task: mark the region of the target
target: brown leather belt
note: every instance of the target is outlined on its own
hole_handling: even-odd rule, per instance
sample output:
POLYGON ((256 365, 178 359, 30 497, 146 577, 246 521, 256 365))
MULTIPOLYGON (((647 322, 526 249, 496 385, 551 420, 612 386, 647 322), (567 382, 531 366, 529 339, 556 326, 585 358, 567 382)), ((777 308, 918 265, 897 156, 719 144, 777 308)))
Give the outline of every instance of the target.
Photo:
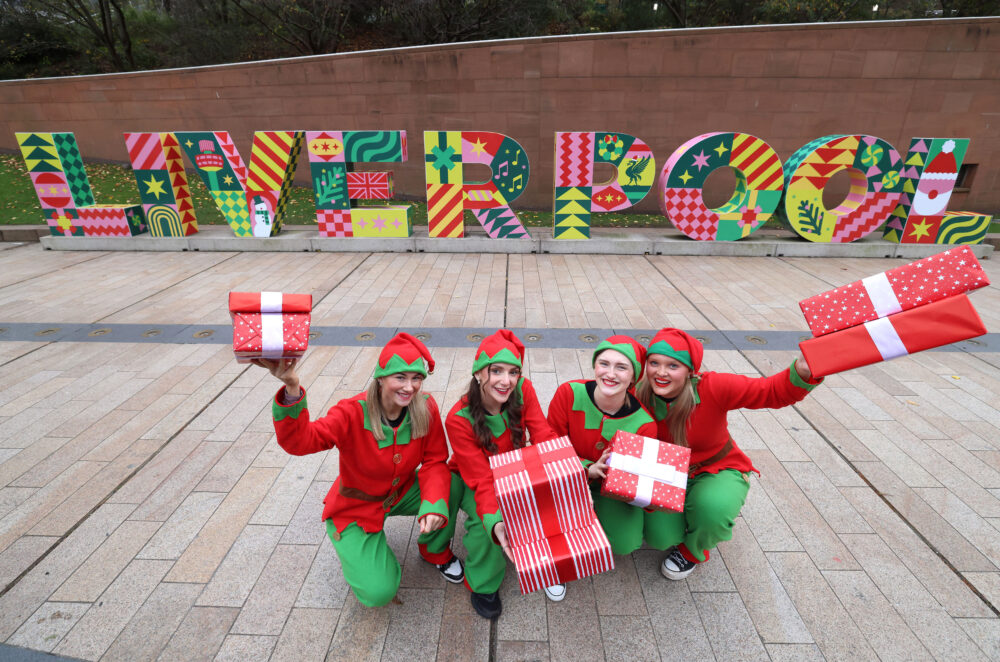
POLYGON ((691 465, 689 468, 689 475, 693 475, 696 471, 721 460, 727 456, 734 449, 734 442, 730 436, 720 451, 719 451, 710 457, 704 460, 691 465))
POLYGON ((386 495, 382 496, 371 495, 357 488, 347 487, 342 484, 339 487, 339 494, 345 497, 370 502, 381 502, 384 508, 390 507, 395 499, 399 494, 399 487, 395 488, 386 495))

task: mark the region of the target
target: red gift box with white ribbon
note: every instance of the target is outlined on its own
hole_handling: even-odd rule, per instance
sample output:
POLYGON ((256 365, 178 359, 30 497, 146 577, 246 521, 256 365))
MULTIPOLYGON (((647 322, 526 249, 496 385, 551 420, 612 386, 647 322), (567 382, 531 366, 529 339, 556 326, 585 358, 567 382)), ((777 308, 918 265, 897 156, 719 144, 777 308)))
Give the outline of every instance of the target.
POLYGON ((526 594, 547 586, 578 579, 614 569, 614 564, 609 541, 597 519, 583 466, 568 438, 562 437, 494 456, 490 460, 496 495, 503 514, 507 535, 511 545, 521 591, 526 594))
POLYGON ((961 246, 869 277, 802 300, 799 305, 814 336, 818 337, 963 293, 989 285, 990 281, 969 246, 961 246))
POLYGON ((239 363, 246 363, 255 358, 275 359, 300 358, 308 347, 312 296, 307 294, 287 294, 279 292, 231 292, 229 296, 229 308, 233 324, 233 349, 239 363))
POLYGON ((799 346, 814 378, 817 378, 971 338, 987 333, 985 326, 967 296, 960 294, 916 308, 865 323, 861 325, 801 342, 799 346))
POLYGON ((683 512, 691 453, 689 448, 619 430, 612 441, 612 451, 607 460, 608 468, 601 494, 643 508, 679 512, 683 512))

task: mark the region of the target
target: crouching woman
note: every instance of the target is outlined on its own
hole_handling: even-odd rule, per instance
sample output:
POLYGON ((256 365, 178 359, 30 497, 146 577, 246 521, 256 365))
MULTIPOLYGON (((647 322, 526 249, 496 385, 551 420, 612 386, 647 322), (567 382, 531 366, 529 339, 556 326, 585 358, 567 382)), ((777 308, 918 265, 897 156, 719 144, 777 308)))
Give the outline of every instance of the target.
POLYGON ((436 565, 448 581, 460 582, 463 578, 461 565, 449 549, 450 538, 444 528, 448 520, 451 476, 446 463, 448 452, 438 406, 432 396, 420 393, 424 378, 434 369, 434 361, 424 344, 409 334, 399 333, 383 348, 367 391, 336 403, 321 419, 311 420, 304 390, 295 371, 295 361, 255 361, 285 383, 271 404, 278 443, 291 455, 304 455, 335 448, 339 449, 339 475, 326 498, 322 518, 341 564, 344 578, 361 604, 371 607, 381 606, 395 598, 401 578, 401 566, 387 543, 383 528, 387 516, 417 516, 420 528, 419 547, 422 558, 436 565))

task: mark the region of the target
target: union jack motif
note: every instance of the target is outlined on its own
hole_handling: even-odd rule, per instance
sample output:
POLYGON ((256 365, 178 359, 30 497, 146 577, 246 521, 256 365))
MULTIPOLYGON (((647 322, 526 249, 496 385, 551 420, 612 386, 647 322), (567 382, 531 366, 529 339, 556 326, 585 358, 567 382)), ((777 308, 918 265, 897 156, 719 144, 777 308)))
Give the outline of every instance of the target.
POLYGON ((348 195, 350 199, 360 199, 383 200, 391 198, 393 190, 392 172, 347 172, 348 195))

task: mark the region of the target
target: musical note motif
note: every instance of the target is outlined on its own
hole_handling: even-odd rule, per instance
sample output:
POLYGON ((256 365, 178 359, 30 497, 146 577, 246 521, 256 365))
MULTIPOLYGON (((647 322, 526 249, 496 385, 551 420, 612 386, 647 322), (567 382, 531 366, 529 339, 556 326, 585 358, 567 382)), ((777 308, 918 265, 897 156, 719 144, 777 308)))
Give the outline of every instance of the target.
MULTIPOLYGON (((509 169, 509 161, 505 161, 499 164, 498 173, 499 171, 500 176, 505 177, 508 175, 509 169)), ((516 160, 515 163, 516 166, 516 160)))
POLYGON ((518 164, 518 160, 521 154, 521 150, 519 149, 518 149, 516 154, 514 158, 513 157, 512 165, 517 166, 518 164))
POLYGON ((508 192, 513 192, 518 189, 522 188, 523 186, 522 182, 523 176, 519 174, 515 176, 512 180, 511 186, 508 188, 508 192))

